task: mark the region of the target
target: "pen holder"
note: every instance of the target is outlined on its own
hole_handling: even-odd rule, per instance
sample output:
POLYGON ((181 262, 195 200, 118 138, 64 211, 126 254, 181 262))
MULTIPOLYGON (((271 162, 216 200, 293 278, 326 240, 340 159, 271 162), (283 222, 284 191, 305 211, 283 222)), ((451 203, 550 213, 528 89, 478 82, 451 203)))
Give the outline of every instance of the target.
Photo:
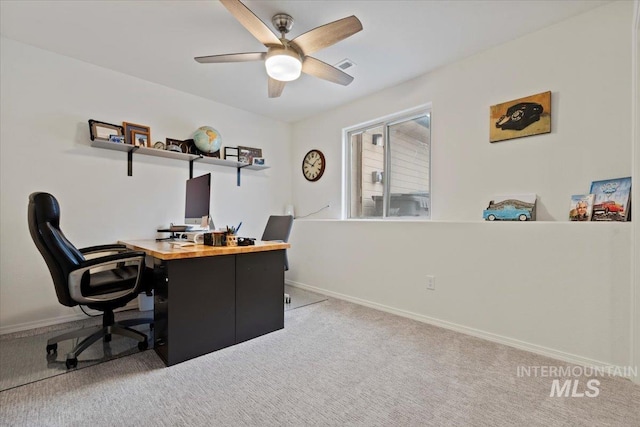
POLYGON ((237 235, 227 234, 226 239, 226 246, 237 246, 237 235))

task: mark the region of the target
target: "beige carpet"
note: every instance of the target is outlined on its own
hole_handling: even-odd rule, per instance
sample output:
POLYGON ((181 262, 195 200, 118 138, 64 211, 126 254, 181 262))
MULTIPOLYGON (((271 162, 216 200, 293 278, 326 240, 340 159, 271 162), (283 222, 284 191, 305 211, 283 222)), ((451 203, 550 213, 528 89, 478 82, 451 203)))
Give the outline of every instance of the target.
POLYGON ((549 397, 553 379, 544 377, 517 377, 519 366, 566 366, 565 363, 335 299, 330 300, 285 312, 285 329, 226 349, 167 368, 153 352, 148 351, 2 392, 0 396, 0 426, 108 426, 117 425, 156 426, 226 426, 235 425, 278 426, 282 425, 445 426, 640 426, 640 387, 623 378, 599 377, 599 395, 595 397, 549 397))

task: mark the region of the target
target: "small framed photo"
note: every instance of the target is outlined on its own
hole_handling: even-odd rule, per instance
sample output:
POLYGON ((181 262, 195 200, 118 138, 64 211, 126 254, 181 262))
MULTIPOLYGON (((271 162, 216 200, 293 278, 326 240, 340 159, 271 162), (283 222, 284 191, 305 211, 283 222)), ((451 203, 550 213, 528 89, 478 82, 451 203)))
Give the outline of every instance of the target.
POLYGON ((92 141, 96 140, 105 141, 110 141, 110 135, 123 136, 124 134, 124 128, 118 125, 102 122, 90 119, 89 121, 90 133, 90 138, 92 141))
POLYGON ((262 158, 262 149, 249 147, 238 146, 238 161, 242 163, 253 164, 253 158, 262 158))
POLYGON ((252 159, 253 163, 251 164, 255 165, 264 166, 265 164, 265 159, 261 157, 255 157, 252 159))
POLYGON ((236 147, 224 147, 224 159, 238 161, 238 148, 236 147))
POLYGON ((131 130, 131 140, 134 146, 147 147, 149 147, 149 133, 136 130, 131 130))
POLYGON ((591 221, 593 212, 594 194, 583 194, 579 195, 571 195, 571 202, 569 214, 569 221, 591 221))
POLYGON ((125 143, 125 139, 124 135, 118 135, 113 134, 109 135, 109 142, 116 143, 125 143))
POLYGON ((127 122, 123 122, 124 133, 126 140, 126 144, 136 145, 140 146, 133 137, 134 137, 134 130, 136 134, 146 134, 146 141, 144 146, 147 147, 148 143, 151 139, 150 134, 150 127, 142 125, 127 122))

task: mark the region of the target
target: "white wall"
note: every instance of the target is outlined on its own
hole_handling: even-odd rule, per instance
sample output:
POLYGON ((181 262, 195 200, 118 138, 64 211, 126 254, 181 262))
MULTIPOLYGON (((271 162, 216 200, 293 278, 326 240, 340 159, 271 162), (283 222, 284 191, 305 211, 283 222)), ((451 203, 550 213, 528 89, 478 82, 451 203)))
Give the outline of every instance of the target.
MULTIPOLYGON (((627 176, 632 174, 630 106, 632 2, 616 2, 521 38, 319 116, 293 124, 293 188, 296 213, 301 216, 331 202, 331 207, 310 218, 340 218, 342 179, 342 129, 419 105, 432 102, 432 218, 437 221, 426 223, 298 220, 294 223, 288 280, 347 298, 569 360, 628 366, 631 362, 632 224, 568 223, 570 195, 588 192, 591 180, 627 176), (552 133, 489 144, 489 106, 548 90, 552 91, 552 133), (478 219, 493 193, 534 193, 538 194, 537 223, 484 223, 478 219), (307 183, 297 171, 304 152, 313 147, 323 150, 327 161, 326 173, 318 183, 307 183), (436 275, 437 291, 426 291, 425 275, 436 275)), ((416 54, 429 54, 427 46, 416 54)))
POLYGON ((570 360, 621 365, 628 365, 630 311, 629 306, 630 224, 576 223, 572 224, 535 222, 523 225, 517 222, 488 223, 478 222, 387 222, 381 221, 297 220, 292 231, 288 279, 295 284, 406 316, 570 360), (435 275, 436 291, 427 291, 426 275, 435 275))
MULTIPOLYGON (((633 123, 634 147, 634 177, 640 177, 640 0, 634 0, 634 21, 632 26, 633 49, 632 53, 633 59, 633 79, 635 90, 633 94, 633 107, 631 110, 631 115, 633 123)), ((634 279, 632 285, 635 297, 635 299, 632 303, 635 315, 632 319, 632 335, 632 339, 634 343, 632 358, 634 366, 640 366, 640 227, 637 222, 640 221, 640 215, 637 208, 632 214, 634 218, 633 224, 634 232, 634 236, 632 252, 632 272, 634 279)), ((634 201, 640 200, 640 186, 632 187, 634 201)), ((635 382, 640 383, 640 374, 633 378, 635 382)))
POLYGON ((26 211, 29 193, 36 191, 46 191, 55 195, 61 204, 61 225, 67 237, 79 247, 112 242, 122 239, 156 238, 156 227, 184 220, 184 187, 190 171, 187 162, 134 154, 133 177, 127 177, 126 153, 90 147, 88 118, 118 124, 127 121, 150 126, 152 142, 169 138, 187 139, 198 126, 211 125, 221 132, 223 145, 260 147, 272 168, 264 171, 243 171, 241 187, 236 186, 236 169, 195 163, 194 176, 212 172, 212 214, 217 226, 233 225, 243 220, 242 235, 260 237, 269 214, 283 212, 285 205, 291 201, 290 125, 262 117, 13 41, 1 38, 1 111, 0 156, 1 160, 0 263, 0 331, 5 332, 64 320, 80 311, 58 304, 49 273, 28 232, 26 211))

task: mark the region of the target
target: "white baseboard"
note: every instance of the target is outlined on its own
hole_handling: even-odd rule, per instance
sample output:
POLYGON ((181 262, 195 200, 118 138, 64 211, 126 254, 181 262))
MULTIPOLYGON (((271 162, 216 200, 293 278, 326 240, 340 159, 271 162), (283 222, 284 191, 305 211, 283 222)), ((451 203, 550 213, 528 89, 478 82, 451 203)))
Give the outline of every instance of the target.
MULTIPOLYGON (((418 321, 458 332, 515 348, 577 365, 588 367, 600 368, 610 372, 628 372, 628 368, 617 366, 550 348, 503 336, 470 327, 407 311, 388 306, 320 288, 289 280, 285 280, 286 284, 292 286, 368 307, 418 321)), ((632 379, 629 375, 622 377, 632 379)))

